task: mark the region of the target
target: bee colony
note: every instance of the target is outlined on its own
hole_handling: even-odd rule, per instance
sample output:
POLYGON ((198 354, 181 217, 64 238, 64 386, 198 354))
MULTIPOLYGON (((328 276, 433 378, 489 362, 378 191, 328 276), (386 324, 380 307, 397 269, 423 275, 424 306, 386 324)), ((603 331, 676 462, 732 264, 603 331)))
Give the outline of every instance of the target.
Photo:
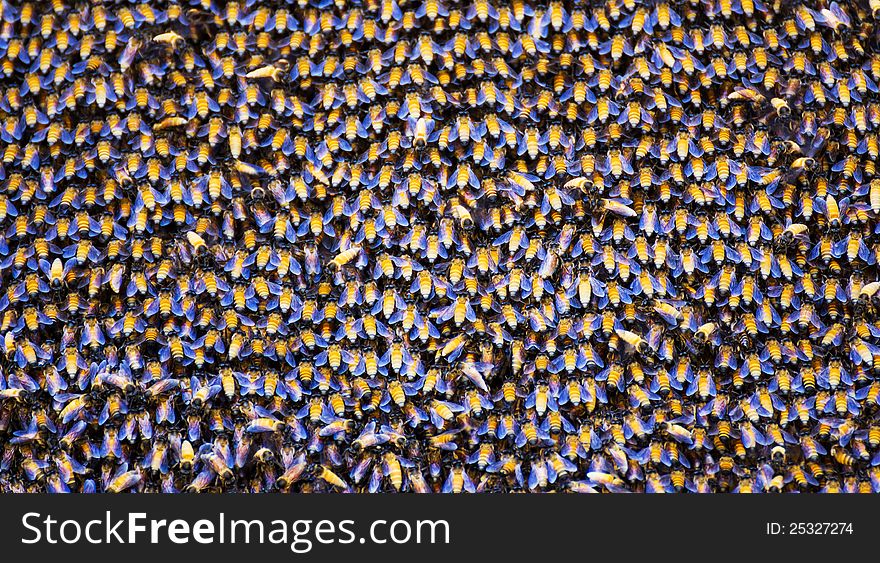
POLYGON ((0 487, 4 491, 94 492, 274 491, 495 492, 877 492, 880 488, 878 269, 880 180, 877 176, 880 60, 876 26, 880 1, 650 0, 473 2, 385 0, 118 2, 3 2, 0 32, 0 487))

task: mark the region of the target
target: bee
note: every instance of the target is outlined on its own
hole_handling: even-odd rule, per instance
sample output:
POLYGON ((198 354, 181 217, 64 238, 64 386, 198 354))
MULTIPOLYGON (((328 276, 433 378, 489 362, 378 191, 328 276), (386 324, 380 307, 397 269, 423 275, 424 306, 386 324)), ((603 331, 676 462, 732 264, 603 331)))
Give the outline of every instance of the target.
POLYGON ((448 475, 442 487, 442 492, 455 494, 465 492, 473 493, 476 492, 476 487, 468 473, 461 464, 457 464, 449 469, 448 475))

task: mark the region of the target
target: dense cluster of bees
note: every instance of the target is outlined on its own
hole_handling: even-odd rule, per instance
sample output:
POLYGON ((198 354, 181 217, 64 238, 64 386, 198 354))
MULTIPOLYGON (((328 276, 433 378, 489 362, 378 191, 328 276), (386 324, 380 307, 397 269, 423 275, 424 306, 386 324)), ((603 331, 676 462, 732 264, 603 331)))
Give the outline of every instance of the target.
POLYGON ((3 5, 0 33, 0 356, 0 484, 5 491, 478 491, 673 492, 880 491, 880 327, 877 323, 880 179, 877 175, 880 61, 875 24, 880 1, 662 0, 455 2, 447 0, 111 2, 54 0, 3 5))

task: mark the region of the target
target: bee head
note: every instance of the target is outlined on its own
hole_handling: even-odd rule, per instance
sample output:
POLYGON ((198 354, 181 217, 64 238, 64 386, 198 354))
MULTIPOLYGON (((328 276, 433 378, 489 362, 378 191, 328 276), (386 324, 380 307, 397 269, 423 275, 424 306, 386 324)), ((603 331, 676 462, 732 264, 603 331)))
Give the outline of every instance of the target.
POLYGON ((784 462, 786 453, 784 447, 776 445, 771 451, 771 460, 775 463, 780 464, 784 462))

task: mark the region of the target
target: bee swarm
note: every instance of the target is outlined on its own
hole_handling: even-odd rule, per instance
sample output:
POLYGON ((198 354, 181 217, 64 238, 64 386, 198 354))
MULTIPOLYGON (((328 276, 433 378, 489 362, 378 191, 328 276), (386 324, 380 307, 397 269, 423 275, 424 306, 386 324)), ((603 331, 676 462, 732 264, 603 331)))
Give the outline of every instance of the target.
POLYGON ((880 492, 880 337, 877 253, 880 249, 878 153, 879 0, 797 2, 778 0, 441 1, 363 0, 124 2, 57 0, 2 4, 0 55, 0 490, 66 492, 290 491, 509 492, 880 492))

